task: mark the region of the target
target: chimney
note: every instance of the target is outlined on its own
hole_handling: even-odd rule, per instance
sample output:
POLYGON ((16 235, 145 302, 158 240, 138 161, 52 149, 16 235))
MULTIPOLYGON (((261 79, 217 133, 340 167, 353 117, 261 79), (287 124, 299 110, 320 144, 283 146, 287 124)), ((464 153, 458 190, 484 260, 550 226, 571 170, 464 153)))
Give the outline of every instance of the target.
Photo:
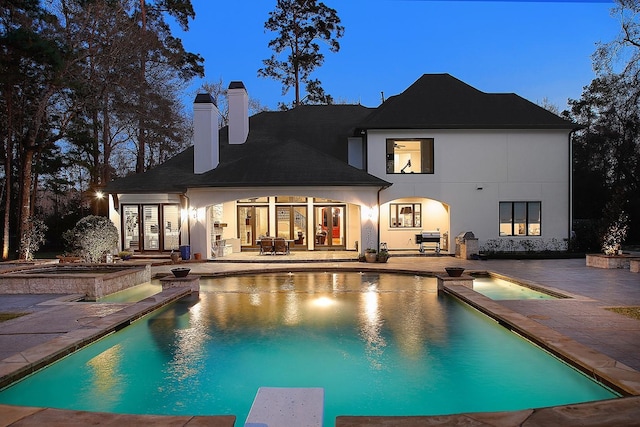
POLYGON ((230 83, 227 93, 228 97, 229 115, 228 120, 229 144, 243 144, 247 139, 249 131, 248 104, 248 95, 244 84, 240 81, 234 81, 230 83))
POLYGON ((218 110, 213 99, 209 93, 203 93, 197 95, 194 102, 194 116, 193 120, 194 128, 194 174, 204 173, 217 167, 219 162, 219 143, 218 120, 218 110))

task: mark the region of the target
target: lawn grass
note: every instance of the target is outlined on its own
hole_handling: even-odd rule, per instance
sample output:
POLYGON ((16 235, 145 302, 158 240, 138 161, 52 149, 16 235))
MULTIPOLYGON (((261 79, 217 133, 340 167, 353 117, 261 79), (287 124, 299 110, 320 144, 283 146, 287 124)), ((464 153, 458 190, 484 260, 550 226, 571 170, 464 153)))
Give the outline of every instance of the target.
POLYGON ((627 316, 635 319, 640 320, 640 307, 610 307, 612 308, 607 308, 607 310, 613 311, 613 312, 627 316))
POLYGON ((4 313, 0 312, 0 322, 6 321, 15 318, 20 317, 29 313, 4 313))

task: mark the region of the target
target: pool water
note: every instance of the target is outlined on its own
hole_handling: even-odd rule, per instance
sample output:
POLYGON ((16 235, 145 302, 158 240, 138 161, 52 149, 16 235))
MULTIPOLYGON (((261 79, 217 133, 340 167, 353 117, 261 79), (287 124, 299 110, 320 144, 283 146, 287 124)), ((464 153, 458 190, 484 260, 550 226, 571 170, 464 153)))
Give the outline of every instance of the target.
POLYGON ((398 274, 300 273, 202 279, 200 296, 185 298, 156 312, 0 392, 0 403, 123 413, 210 415, 235 414, 238 426, 243 424, 259 387, 323 387, 325 391, 325 425, 333 426, 337 415, 426 415, 484 411, 503 411, 606 399, 618 396, 449 295, 437 293, 435 279, 398 274))
POLYGON ((473 290, 486 296, 494 300, 513 300, 536 299, 557 299, 557 297, 506 280, 495 277, 485 276, 479 276, 474 278, 473 286, 473 290))
POLYGON ((152 282, 146 282, 121 291, 110 294, 99 299, 98 302, 113 303, 137 302, 148 297, 156 294, 162 291, 162 285, 157 281, 152 282))

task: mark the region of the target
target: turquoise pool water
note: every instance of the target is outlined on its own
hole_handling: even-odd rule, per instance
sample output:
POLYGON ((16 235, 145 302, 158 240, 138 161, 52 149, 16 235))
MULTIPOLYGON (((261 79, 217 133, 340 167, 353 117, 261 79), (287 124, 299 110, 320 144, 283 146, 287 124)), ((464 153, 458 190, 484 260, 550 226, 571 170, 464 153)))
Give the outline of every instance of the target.
POLYGON ((325 425, 332 426, 337 415, 409 415, 511 410, 613 398, 613 393, 454 298, 437 293, 434 278, 388 274, 326 273, 300 273, 202 279, 200 297, 184 299, 155 312, 1 392, 0 403, 126 413, 211 415, 236 414, 238 425, 243 425, 258 387, 323 387, 325 391, 325 425))
POLYGON ((130 288, 111 294, 99 299, 98 302, 124 303, 129 302, 136 302, 153 295, 162 291, 162 285, 157 281, 153 281, 134 286, 130 288))
POLYGON ((512 300, 535 299, 556 299, 556 297, 506 280, 495 277, 484 276, 474 277, 473 287, 474 291, 482 294, 494 300, 512 300))

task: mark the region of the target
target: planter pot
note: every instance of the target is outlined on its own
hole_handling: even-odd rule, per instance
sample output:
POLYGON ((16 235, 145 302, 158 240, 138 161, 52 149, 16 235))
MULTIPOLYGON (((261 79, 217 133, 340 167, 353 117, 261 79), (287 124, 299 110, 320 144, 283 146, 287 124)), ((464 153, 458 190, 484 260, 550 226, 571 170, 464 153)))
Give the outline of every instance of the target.
POLYGON ((377 254, 375 253, 365 253, 365 256, 366 262, 372 263, 377 262, 377 254))
POLYGON ((172 252, 170 256, 172 263, 177 263, 179 259, 180 255, 180 254, 176 252, 172 252))
POLYGON ((384 255, 382 256, 378 256, 377 258, 377 262, 382 263, 386 263, 389 257, 388 255, 384 255))
POLYGON ((460 277, 464 271, 464 268, 458 267, 446 267, 445 269, 449 276, 452 277, 460 277))
POLYGON ((189 274, 190 270, 190 268, 175 268, 171 270, 175 277, 185 277, 189 274))
POLYGON ((194 259, 197 260, 201 260, 201 253, 194 253, 194 259))

